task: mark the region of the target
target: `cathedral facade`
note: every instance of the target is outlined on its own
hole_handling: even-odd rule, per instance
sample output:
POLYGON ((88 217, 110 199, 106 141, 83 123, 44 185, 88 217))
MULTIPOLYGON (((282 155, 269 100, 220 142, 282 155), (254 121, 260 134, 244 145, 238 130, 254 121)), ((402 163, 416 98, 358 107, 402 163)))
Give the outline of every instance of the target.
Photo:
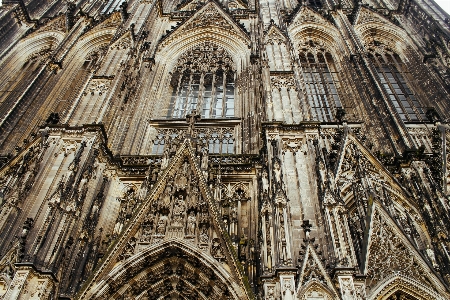
POLYGON ((370 299, 409 300, 450 299, 450 158, 447 147, 450 143, 450 17, 431 0, 22 0, 0 1, 0 299, 184 299, 347 300, 370 299))

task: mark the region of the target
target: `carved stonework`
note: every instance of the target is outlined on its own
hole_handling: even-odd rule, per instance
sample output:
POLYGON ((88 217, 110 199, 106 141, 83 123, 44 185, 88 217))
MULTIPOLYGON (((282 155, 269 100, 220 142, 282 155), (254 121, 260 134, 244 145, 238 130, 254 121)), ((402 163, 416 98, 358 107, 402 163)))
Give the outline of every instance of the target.
POLYGON ((271 75, 271 83, 273 87, 279 90, 281 90, 281 88, 285 88, 288 90, 293 89, 297 89, 295 79, 293 74, 281 74, 279 75, 271 75))
POLYGON ((450 20, 434 1, 426 0, 132 0, 0 1, 0 300, 98 299, 107 300, 194 300, 409 300, 450 299, 450 20))
POLYGON ((100 96, 107 92, 109 88, 111 81, 106 79, 93 79, 90 83, 89 85, 84 93, 84 95, 87 95, 89 93, 92 97, 92 95, 97 94, 100 96))
POLYGON ((428 272, 422 267, 409 247, 399 236, 395 231, 396 229, 391 227, 383 218, 382 214, 376 211, 373 217, 372 232, 370 245, 367 275, 368 277, 367 286, 372 288, 382 281, 386 278, 394 274, 402 275, 416 280, 422 283, 429 282, 428 272))

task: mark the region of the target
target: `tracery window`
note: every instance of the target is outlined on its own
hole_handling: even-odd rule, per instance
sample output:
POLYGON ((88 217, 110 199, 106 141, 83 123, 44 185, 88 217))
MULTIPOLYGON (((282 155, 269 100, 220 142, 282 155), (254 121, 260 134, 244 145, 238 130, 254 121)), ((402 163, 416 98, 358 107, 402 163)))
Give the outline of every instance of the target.
POLYGON ((408 73, 405 66, 398 55, 388 50, 375 52, 374 50, 370 50, 369 57, 372 61, 375 67, 379 79, 401 119, 404 121, 418 121, 426 119, 423 109, 416 97, 408 85, 407 81, 408 73))
POLYGON ((176 67, 172 75, 170 85, 172 89, 172 93, 168 116, 170 118, 183 118, 193 110, 195 110, 200 113, 202 118, 227 118, 234 117, 235 87, 235 74, 233 62, 231 57, 223 48, 210 43, 206 42, 183 54, 179 59, 176 67))
POLYGON ((299 57, 304 80, 307 98, 310 105, 313 119, 316 120, 326 122, 334 121, 337 108, 341 108, 341 104, 338 93, 339 79, 336 67, 333 59, 330 53, 325 51, 322 47, 318 47, 311 41, 310 41, 304 45, 309 47, 300 50, 299 57))
POLYGON ((102 11, 102 14, 109 14, 116 10, 119 10, 121 5, 124 1, 125 0, 108 0, 104 7, 102 11))
POLYGON ((322 1, 320 0, 309 0, 309 4, 311 7, 318 8, 322 8, 323 6, 322 1))

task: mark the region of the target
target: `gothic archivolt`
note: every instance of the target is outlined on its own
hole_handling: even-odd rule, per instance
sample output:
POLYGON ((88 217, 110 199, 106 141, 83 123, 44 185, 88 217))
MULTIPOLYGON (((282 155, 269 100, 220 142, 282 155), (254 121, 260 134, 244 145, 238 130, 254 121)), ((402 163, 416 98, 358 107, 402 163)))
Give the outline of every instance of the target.
POLYGON ((406 47, 415 47, 409 36, 404 31, 388 21, 382 16, 363 7, 355 23, 355 31, 361 38, 367 49, 369 43, 375 39, 401 54, 403 54, 406 47))
POLYGON ((101 284, 85 295, 90 299, 96 298, 103 299, 114 299, 122 296, 133 297, 147 297, 151 298, 169 295, 177 295, 191 299, 209 299, 209 297, 216 297, 220 299, 240 299, 243 295, 234 291, 238 283, 229 280, 227 272, 221 265, 204 256, 204 254, 192 248, 191 244, 184 244, 178 240, 172 239, 147 248, 116 266, 106 277, 108 284, 101 284), (172 284, 176 284, 174 289, 172 284))
POLYGON ((342 37, 338 30, 321 16, 308 8, 304 7, 296 16, 293 21, 289 24, 288 31, 292 43, 298 50, 301 46, 300 45, 304 39, 311 39, 323 41, 330 49, 334 49, 334 51, 345 51, 346 47, 342 44, 342 37), (312 23, 308 18, 315 19, 312 23))
MULTIPOLYGON (((388 295, 394 291, 400 286, 404 285, 407 290, 411 290, 414 296, 420 298, 445 299, 438 286, 432 283, 433 278, 428 277, 430 273, 423 261, 416 260, 414 255, 411 255, 411 249, 409 243, 402 240, 395 231, 399 230, 391 222, 383 220, 381 208, 376 208, 372 217, 372 234, 369 245, 369 259, 367 265, 367 273, 369 281, 365 281, 372 292, 367 295, 373 294, 369 299, 374 299, 382 295, 388 295)), ((433 255, 431 259, 433 262, 433 255)))
MULTIPOLYGON (((95 277, 98 282, 109 282, 108 277, 117 278, 117 272, 125 272, 129 274, 132 269, 135 275, 144 266, 156 264, 154 269, 143 272, 151 274, 160 273, 159 268, 164 267, 171 275, 174 271, 179 277, 183 272, 195 272, 197 277, 194 283, 178 278, 180 286, 173 291, 168 286, 163 287, 159 281, 168 278, 150 279, 156 286, 143 285, 149 295, 161 293, 160 288, 170 293, 188 293, 192 299, 196 295, 203 299, 215 294, 232 298, 243 297, 248 291, 237 283, 243 279, 238 261, 228 237, 222 220, 217 218, 220 214, 205 183, 205 178, 208 178, 208 157, 205 152, 199 164, 193 156, 190 141, 186 139, 170 162, 166 153, 161 162, 163 173, 150 194, 143 201, 141 205, 132 198, 122 205, 112 235, 121 235, 113 250, 95 277), (198 260, 199 255, 210 261, 221 275, 218 281, 224 280, 223 276, 232 278, 233 283, 210 283, 206 286, 199 281, 198 277, 214 279, 213 275, 201 275, 206 271, 201 264, 189 261, 198 260), (178 252, 189 251, 186 263, 178 260, 185 255, 178 252), (132 207, 139 207, 139 212, 133 217, 132 207), (163 257, 167 255, 168 262, 156 255, 161 250, 163 257), (143 265, 130 266, 129 263, 143 265), (116 265, 120 260, 122 267, 116 265), (230 284, 235 291, 229 290, 230 284)), ((132 293, 138 295, 146 291, 125 291, 120 287, 127 282, 123 277, 119 283, 109 283, 108 295, 113 295, 118 288, 127 294, 132 293)), ((103 287, 96 284, 85 292, 82 297, 100 297, 105 291, 103 287)), ((132 187, 125 193, 132 197, 132 187)), ((126 280, 133 281, 133 276, 126 280)))
POLYGON ((228 49, 233 56, 235 61, 244 60, 245 54, 249 51, 245 49, 249 42, 248 36, 228 17, 224 13, 217 5, 212 2, 206 5, 183 24, 172 32, 158 44, 158 51, 162 57, 161 59, 166 59, 177 53, 183 53, 186 48, 198 41, 206 38, 213 41, 216 41, 228 49))

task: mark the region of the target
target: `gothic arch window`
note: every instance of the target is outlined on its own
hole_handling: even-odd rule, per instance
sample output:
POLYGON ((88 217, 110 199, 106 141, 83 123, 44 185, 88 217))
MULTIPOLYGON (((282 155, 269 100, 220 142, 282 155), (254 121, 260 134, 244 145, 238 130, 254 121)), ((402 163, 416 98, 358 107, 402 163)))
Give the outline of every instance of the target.
POLYGON ((115 11, 120 9, 120 7, 124 1, 125 0, 108 0, 102 11, 102 14, 109 14, 115 11))
POLYGON ((317 8, 321 8, 323 7, 322 0, 309 0, 309 5, 312 7, 317 8))
POLYGON ((321 47, 317 47, 314 42, 310 41, 304 45, 310 46, 301 50, 299 56, 301 66, 305 85, 306 96, 311 108, 312 118, 315 120, 326 122, 334 121, 337 108, 341 108, 341 104, 338 93, 339 79, 338 74, 332 55, 321 47))
POLYGON ((45 64, 52 51, 50 46, 30 55, 26 58, 18 71, 13 75, 6 77, 7 81, 0 83, 0 90, 3 90, 5 92, 0 92, 0 117, 3 117, 10 110, 10 105, 16 101, 22 91, 32 82, 35 77, 40 71, 45 64))
POLYGON ((397 54, 389 50, 377 51, 369 48, 369 56, 375 67, 379 79, 401 119, 407 122, 411 122, 420 121, 426 119, 423 109, 418 100, 409 86, 407 78, 410 76, 405 65, 397 54))
POLYGON ((169 118, 183 118, 193 110, 201 113, 202 118, 227 118, 234 117, 235 89, 235 71, 233 61, 230 55, 222 47, 206 42, 186 52, 180 57, 173 73, 170 83, 172 93, 168 115, 169 118))

